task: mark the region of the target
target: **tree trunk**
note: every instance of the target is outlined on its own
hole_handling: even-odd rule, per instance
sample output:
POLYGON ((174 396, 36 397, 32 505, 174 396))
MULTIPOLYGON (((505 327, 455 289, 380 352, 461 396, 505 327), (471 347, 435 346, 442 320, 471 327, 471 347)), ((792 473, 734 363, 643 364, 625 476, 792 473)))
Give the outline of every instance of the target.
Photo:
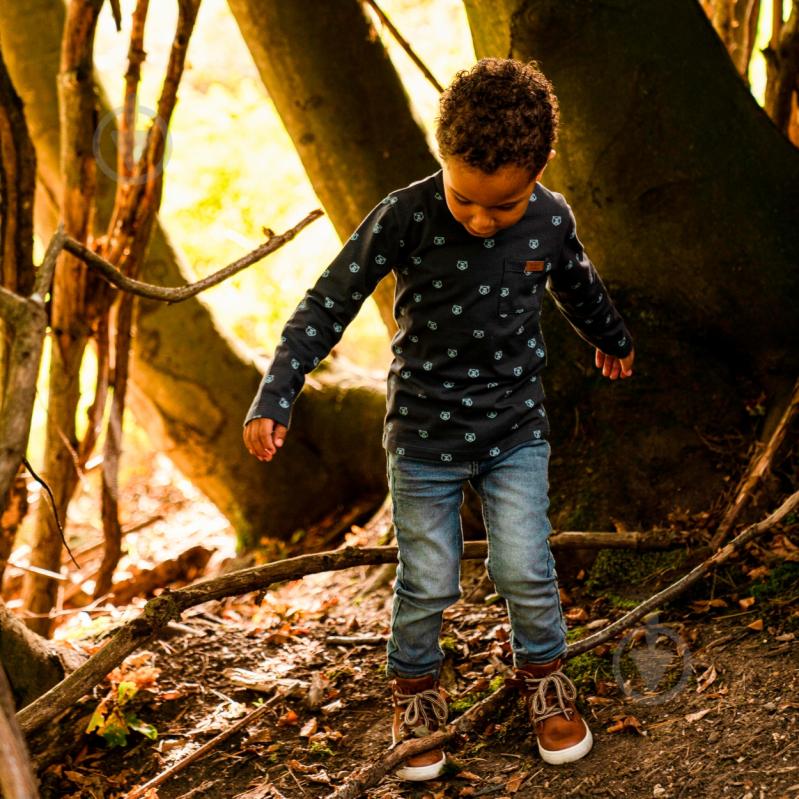
POLYGON ((797 369, 799 317, 796 313, 799 186, 799 156, 750 97, 698 3, 688 0, 663 4, 639 2, 584 3, 577 0, 466 0, 466 5, 477 53, 537 60, 552 81, 561 104, 562 126, 555 159, 548 168, 543 183, 562 192, 575 210, 580 236, 605 278, 636 339, 637 361, 634 379, 613 386, 583 375, 591 357, 560 322, 550 327, 551 374, 548 385, 556 451, 564 452, 569 462, 553 460, 554 500, 572 515, 556 524, 571 527, 629 516, 646 525, 676 509, 709 506, 723 488, 717 455, 703 441, 732 432, 751 434, 753 423, 743 404, 765 389, 771 408, 782 409, 797 369), (574 442, 567 448, 565 439, 574 428, 574 442))
POLYGON ((38 799, 38 784, 31 765, 25 740, 16 720, 15 709, 5 671, 0 664, 0 791, 6 799, 38 799))
MULTIPOLYGON (((0 286, 18 295, 27 296, 32 292, 34 280, 33 251, 33 203, 36 175, 35 151, 27 129, 21 100, 14 89, 0 51, 0 286)), ((25 478, 18 474, 6 491, 6 480, 0 475, 0 586, 6 562, 12 550, 17 529, 27 511, 27 490, 25 478)), ((7 321, 0 316, 0 411, 9 398, 10 360, 14 330, 7 325, 7 321)), ((8 417, 0 412, 0 423, 8 417)), ((14 460, 18 462, 19 454, 15 453, 14 460)), ((4 441, 8 447, 11 441, 4 441)))
MULTIPOLYGON (((33 246, 32 209, 36 170, 35 152, 26 125, 21 101, 12 84, 0 51, 0 285, 15 293, 27 296, 33 288, 34 273, 32 252, 33 246)), ((6 394, 10 332, 0 317, 0 406, 6 394)))
MULTIPOLYGON (((140 302, 131 373, 130 407, 151 438, 154 449, 164 451, 231 521, 245 545, 264 535, 285 536, 367 491, 385 489, 385 469, 379 434, 385 407, 382 386, 341 373, 333 363, 322 377, 322 389, 307 386, 297 404, 292 430, 279 463, 261 464, 247 454, 241 439, 241 423, 261 378, 252 353, 219 329, 205 305, 197 298, 170 307, 158 302, 140 302), (358 441, 358 458, 350 457, 353 439, 358 441), (326 425, 322 434, 315 428, 326 425)), ((55 79, 65 10, 60 0, 0 3, 0 40, 14 84, 23 100, 39 162, 39 178, 35 217, 37 233, 46 239, 51 235, 59 215, 57 200, 62 189, 58 160, 59 134, 55 79)), ((164 286, 186 283, 186 274, 162 227, 156 226, 141 279, 164 286)), ((115 187, 102 170, 98 172, 96 232, 104 231, 113 202, 115 187)), ((110 136, 103 138, 102 160, 107 164, 117 164, 110 136)), ((99 91, 102 114, 109 106, 99 91)))
MULTIPOLYGON (((315 190, 342 240, 346 239, 375 204, 388 193, 434 171, 439 167, 429 150, 424 134, 414 119, 402 84, 381 42, 357 0, 333 0, 324 3, 286 2, 279 0, 227 0, 264 83, 290 135, 315 190)), ((373 296, 390 335, 397 329, 393 314, 394 277, 390 274, 379 284, 373 296)))
POLYGON ((15 615, 8 611, 0 599, 0 667, 4 667, 8 676, 16 706, 23 707, 63 680, 69 670, 74 670, 82 659, 73 653, 68 662, 62 661, 62 657, 67 657, 66 650, 60 651, 57 646, 28 629, 15 615))

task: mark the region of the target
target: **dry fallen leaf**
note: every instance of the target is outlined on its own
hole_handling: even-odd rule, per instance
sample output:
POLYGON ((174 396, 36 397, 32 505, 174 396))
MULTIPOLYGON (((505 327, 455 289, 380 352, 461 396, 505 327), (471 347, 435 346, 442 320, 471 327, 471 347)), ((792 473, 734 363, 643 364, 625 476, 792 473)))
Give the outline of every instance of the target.
POLYGON ((315 717, 313 717, 303 725, 299 733, 299 737, 309 737, 314 734, 317 730, 317 721, 315 717))
POLYGON ((754 604, 756 600, 754 596, 749 596, 739 599, 738 602, 739 606, 744 610, 748 609, 750 607, 754 604))
POLYGON ((285 714, 278 719, 277 724, 279 726, 287 726, 292 725, 298 723, 299 719, 297 714, 293 709, 288 709, 285 714))
POLYGON ((697 685, 696 692, 701 693, 717 679, 717 673, 714 665, 710 665, 697 679, 697 685))
POLYGON ((632 731, 641 735, 645 734, 641 727, 640 721, 635 717, 631 715, 625 715, 620 717, 612 724, 606 728, 606 732, 611 733, 615 733, 627 731, 632 731))
POLYGON ((759 566, 755 567, 747 572, 748 578, 755 580, 768 575, 771 571, 769 567, 764 565, 759 566))
POLYGON ((519 789, 524 781, 529 776, 529 772, 524 771, 515 775, 508 780, 505 785, 505 790, 510 794, 516 793, 519 789))
POLYGON ((717 598, 696 600, 690 603, 691 609, 699 613, 703 613, 708 611, 712 608, 724 608, 728 607, 728 603, 722 598, 717 598))
POLYGON ((610 698, 591 695, 586 697, 586 700, 589 705, 604 705, 613 704, 614 700, 610 698))
POLYGON ((692 713, 686 714, 684 718, 689 723, 700 720, 702 718, 706 715, 711 712, 712 708, 706 708, 699 711, 692 713))
POLYGON ((482 781, 482 778, 478 775, 468 771, 464 770, 458 772, 457 777, 459 778, 468 780, 472 782, 477 782, 482 781))
POLYGON ((574 607, 566 611, 564 615, 568 621, 580 623, 588 620, 589 616, 584 607, 574 607))
POLYGON ((747 625, 747 628, 756 631, 762 631, 764 628, 764 623, 762 618, 759 618, 747 625))
POLYGON ((308 764, 304 764, 299 761, 295 759, 291 759, 287 761, 287 765, 292 769, 297 772, 305 774, 316 771, 317 767, 314 765, 308 764))

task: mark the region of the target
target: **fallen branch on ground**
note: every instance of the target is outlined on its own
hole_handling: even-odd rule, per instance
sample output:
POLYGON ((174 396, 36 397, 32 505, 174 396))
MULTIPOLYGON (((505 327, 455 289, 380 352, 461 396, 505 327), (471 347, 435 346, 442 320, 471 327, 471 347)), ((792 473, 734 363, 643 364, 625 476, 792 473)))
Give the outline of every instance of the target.
POLYGON ((765 448, 759 446, 752 458, 739 484, 735 499, 725 514, 710 542, 710 548, 715 550, 722 544, 743 510, 749 503, 755 490, 769 469, 786 436, 792 422, 799 411, 799 380, 796 381, 791 398, 765 448))
MULTIPOLYGON (((749 527, 726 545, 674 583, 643 602, 620 619, 593 635, 580 640, 569 646, 565 656, 567 660, 597 646, 632 625, 656 607, 675 598, 715 567, 728 560, 747 543, 773 527, 799 505, 799 491, 789 497, 779 508, 763 520, 749 527)), ((450 741, 459 733, 463 733, 475 726, 477 720, 470 718, 467 724, 463 724, 464 719, 479 708, 481 718, 485 717, 484 708, 489 707, 495 711, 507 699, 512 690, 504 685, 485 699, 471 708, 458 719, 447 727, 429 736, 411 741, 382 753, 370 763, 355 771, 339 789, 328 795, 325 799, 356 799, 373 787, 391 770, 409 756, 442 746, 450 741)))
POLYGON ((138 799, 146 795, 151 789, 156 787, 165 781, 171 776, 179 772, 223 741, 264 715, 271 705, 285 695, 278 690, 271 698, 241 719, 194 751, 171 766, 152 779, 128 793, 125 799, 138 799))
MULTIPOLYGON (((239 571, 199 582, 174 591, 166 591, 146 604, 140 615, 122 626, 105 646, 59 684, 19 711, 18 718, 23 731, 30 733, 79 700, 130 654, 159 633, 169 622, 180 619, 181 613, 188 608, 210 601, 267 589, 272 583, 298 579, 310 574, 397 561, 397 547, 347 547, 337 550, 305 555, 239 571)), ((680 543, 678 535, 667 533, 587 533, 567 532, 554 535, 550 540, 552 548, 598 548, 620 546, 641 550, 666 548, 680 543)), ((487 555, 487 543, 483 542, 465 542, 464 559, 484 559, 487 555)))
POLYGON ((357 770, 351 775, 344 785, 324 799, 353 799, 360 796, 369 788, 374 786, 390 771, 409 757, 436 747, 443 746, 459 736, 464 736, 490 718, 497 718, 502 707, 512 696, 513 690, 503 685, 496 691, 467 710, 457 719, 441 730, 424 738, 412 739, 384 752, 381 756, 357 770))

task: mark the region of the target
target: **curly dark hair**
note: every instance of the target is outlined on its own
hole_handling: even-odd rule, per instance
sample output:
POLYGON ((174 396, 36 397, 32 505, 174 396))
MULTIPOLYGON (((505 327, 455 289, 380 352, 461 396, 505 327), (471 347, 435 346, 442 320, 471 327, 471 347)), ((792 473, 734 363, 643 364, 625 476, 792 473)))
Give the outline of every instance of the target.
POLYGON ((470 69, 459 71, 440 99, 440 111, 437 121, 436 134, 440 155, 444 159, 454 156, 488 174, 492 174, 506 164, 528 167, 535 175, 544 167, 557 134, 559 107, 550 82, 538 69, 536 64, 509 59, 484 58, 470 69))

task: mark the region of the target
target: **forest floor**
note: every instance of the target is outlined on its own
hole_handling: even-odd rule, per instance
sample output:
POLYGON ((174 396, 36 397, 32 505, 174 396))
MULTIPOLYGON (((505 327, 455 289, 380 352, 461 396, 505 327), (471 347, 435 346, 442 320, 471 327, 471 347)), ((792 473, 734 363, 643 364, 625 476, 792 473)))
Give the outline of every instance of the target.
MULTIPOLYGON (((257 719, 145 795, 150 799, 268 799, 329 796, 357 768, 378 757, 390 744, 391 705, 384 670, 393 576, 389 567, 363 567, 276 585, 263 596, 249 595, 195 607, 146 650, 132 655, 106 682, 50 726, 61 736, 57 761, 39 751, 43 798, 116 799, 158 775, 267 700, 269 708, 257 719), (84 731, 91 716, 105 736, 84 731)), ((749 546, 744 554, 625 636, 569 661, 567 670, 580 688, 579 706, 594 731, 593 752, 577 763, 555 767, 541 762, 522 708, 513 700, 484 728, 451 746, 444 778, 417 785, 387 776, 365 796, 403 799, 613 797, 778 799, 799 797, 799 523, 793 518, 749 546)), ((463 562, 463 599, 444 614, 442 683, 449 693, 450 720, 486 695, 510 669, 509 625, 503 602, 492 595, 481 561, 463 562)), ((572 641, 606 624, 686 571, 685 550, 675 553, 603 552, 588 569, 575 564, 567 551, 558 552, 561 594, 572 641)), ((355 527, 346 534, 346 544, 382 543, 380 530, 355 527)), ((98 644, 86 636, 72 645, 90 653, 98 644)), ((203 513, 202 503, 192 498, 192 513, 203 513)), ((310 541, 295 541, 297 551, 308 550, 310 541)), ((171 506, 180 508, 175 489, 170 489, 171 506)), ((232 558, 225 570, 246 565, 232 558)))

